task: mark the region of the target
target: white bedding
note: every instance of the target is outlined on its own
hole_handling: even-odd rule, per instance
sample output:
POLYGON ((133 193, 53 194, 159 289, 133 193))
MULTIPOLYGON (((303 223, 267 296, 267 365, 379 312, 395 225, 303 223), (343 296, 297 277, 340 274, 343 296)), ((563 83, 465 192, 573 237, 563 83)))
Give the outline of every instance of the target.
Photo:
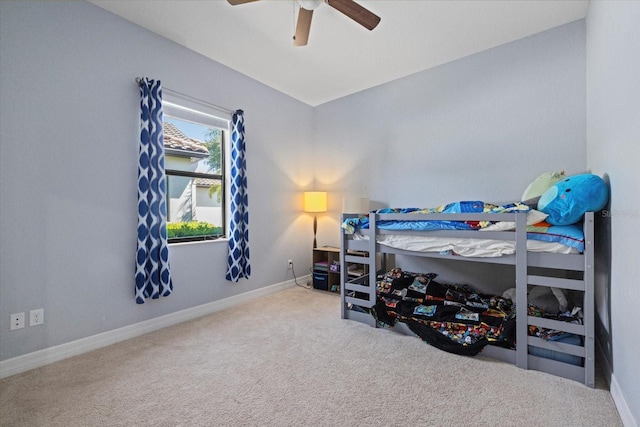
MULTIPOLYGON (((377 243, 398 249, 420 252, 435 252, 450 253, 467 257, 498 257, 515 253, 515 242, 506 240, 463 238, 452 238, 387 234, 378 236, 377 243)), ((535 240, 527 240, 527 247, 528 251, 562 254, 578 254, 577 250, 562 244, 535 240)), ((354 239, 368 239, 368 237, 355 232, 354 239)))

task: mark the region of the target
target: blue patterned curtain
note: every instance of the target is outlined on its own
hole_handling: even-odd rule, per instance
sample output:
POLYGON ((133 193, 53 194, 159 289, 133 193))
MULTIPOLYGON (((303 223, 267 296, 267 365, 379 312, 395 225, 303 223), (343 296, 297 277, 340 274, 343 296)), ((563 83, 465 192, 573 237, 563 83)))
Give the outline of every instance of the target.
POLYGON ((251 273, 249 251, 248 208, 247 180, 246 175, 244 114, 242 110, 238 110, 232 115, 230 190, 230 212, 231 216, 230 223, 228 266, 226 279, 236 282, 241 278, 249 278, 251 273))
POLYGON ((166 230, 166 188, 164 164, 162 96, 161 81, 144 78, 139 80, 141 98, 139 155, 138 166, 138 216, 135 288, 136 303, 141 304, 149 297, 154 299, 170 295, 173 289, 168 262, 169 254, 166 230))

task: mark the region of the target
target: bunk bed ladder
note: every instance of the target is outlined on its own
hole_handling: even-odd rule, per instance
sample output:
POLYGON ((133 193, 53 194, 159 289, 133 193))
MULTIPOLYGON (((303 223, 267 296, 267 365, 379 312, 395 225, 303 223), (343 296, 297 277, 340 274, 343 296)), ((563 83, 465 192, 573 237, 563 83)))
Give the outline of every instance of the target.
POLYGON ((571 323, 527 315, 527 310, 521 310, 520 294, 517 294, 517 313, 523 313, 526 321, 522 321, 521 314, 518 315, 517 334, 518 343, 523 342, 527 345, 517 345, 517 366, 543 371, 582 382, 589 387, 595 387, 595 339, 594 258, 594 213, 588 211, 585 215, 584 224, 585 247, 584 254, 584 263, 580 270, 568 270, 581 273, 582 278, 563 278, 539 275, 525 275, 526 285, 536 285, 582 292, 582 300, 583 320, 582 324, 571 323), (521 333, 527 333, 521 331, 520 323, 524 324, 526 328, 530 325, 542 328, 558 330, 577 335, 582 337, 582 345, 575 345, 559 342, 545 341, 540 338, 531 336, 525 336, 525 341, 521 340, 521 333), (530 346, 562 353, 571 357, 579 357, 584 360, 582 366, 565 363, 554 360, 527 355, 530 346), (521 366, 521 359, 523 351, 527 361, 521 366))
MULTIPOLYGON (((376 251, 375 228, 375 214, 370 214, 370 229, 360 231, 370 239, 360 241, 358 254, 351 254, 347 251, 349 235, 341 231, 341 249, 340 253, 341 275, 341 318, 355 320, 377 328, 375 318, 369 313, 376 302, 376 251), (365 274, 354 278, 349 276, 348 264, 360 264, 366 267, 365 274)), ((342 224, 346 219, 355 217, 358 215, 344 214, 341 220, 342 224)))

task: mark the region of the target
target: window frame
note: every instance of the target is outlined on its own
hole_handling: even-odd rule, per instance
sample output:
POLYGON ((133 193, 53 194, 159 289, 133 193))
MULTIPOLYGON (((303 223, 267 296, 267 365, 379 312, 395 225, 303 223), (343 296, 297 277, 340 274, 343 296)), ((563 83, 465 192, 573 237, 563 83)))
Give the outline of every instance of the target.
MULTIPOLYGON (((228 158, 231 112, 216 106, 180 93, 164 88, 163 93, 163 123, 166 116, 171 118, 221 130, 222 134, 222 139, 220 148, 221 152, 220 173, 208 173, 187 171, 165 168, 165 174, 168 186, 168 176, 192 178, 219 179, 222 184, 221 209, 222 225, 222 233, 218 236, 209 235, 205 236, 193 236, 168 238, 168 244, 209 241, 227 240, 229 227, 228 221, 229 215, 229 196, 228 187, 229 183, 228 170, 228 158)), ((167 211, 170 203, 167 199, 167 211)), ((166 198, 170 197, 167 192, 166 198)), ((179 154, 172 153, 178 157, 179 154)))

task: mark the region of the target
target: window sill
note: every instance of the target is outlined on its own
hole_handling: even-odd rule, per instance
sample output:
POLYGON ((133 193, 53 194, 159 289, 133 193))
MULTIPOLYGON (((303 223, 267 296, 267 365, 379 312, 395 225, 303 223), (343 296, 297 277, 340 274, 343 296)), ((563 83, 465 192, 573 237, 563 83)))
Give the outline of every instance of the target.
POLYGON ((198 240, 194 240, 188 241, 190 240, 181 241, 169 242, 167 243, 171 246, 180 246, 184 245, 203 244, 220 243, 220 242, 224 243, 228 243, 229 239, 228 237, 222 237, 215 239, 198 240))

